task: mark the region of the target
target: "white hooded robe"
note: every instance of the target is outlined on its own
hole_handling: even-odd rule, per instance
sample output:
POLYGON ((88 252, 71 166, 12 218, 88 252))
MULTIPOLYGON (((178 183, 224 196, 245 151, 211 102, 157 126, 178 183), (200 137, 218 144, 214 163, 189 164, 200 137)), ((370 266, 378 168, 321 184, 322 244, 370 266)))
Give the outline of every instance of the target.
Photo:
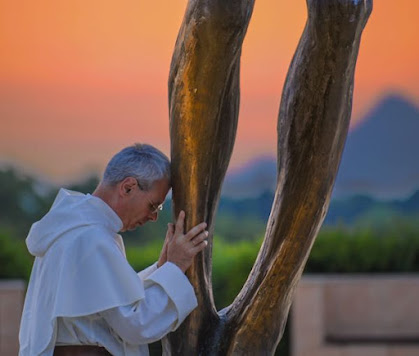
MULTIPOLYGON (((93 340, 95 344, 111 349, 110 344, 120 343, 119 351, 112 350, 115 355, 148 355, 148 346, 137 342, 133 344, 117 335, 104 321, 103 314, 108 318, 125 313, 130 307, 136 309, 141 304, 145 312, 154 306, 144 306, 148 290, 157 285, 161 293, 165 294, 167 305, 160 309, 158 297, 155 301, 156 308, 173 315, 174 310, 177 318, 173 323, 173 318, 164 325, 164 314, 159 324, 150 332, 154 337, 161 338, 169 331, 176 329, 185 318, 198 305, 192 286, 179 268, 171 263, 167 263, 158 269, 155 267, 142 276, 134 271, 126 259, 122 238, 118 233, 122 227, 122 222, 115 212, 102 200, 93 196, 61 189, 48 213, 39 221, 33 224, 26 241, 30 253, 36 256, 26 296, 19 334, 20 356, 52 355, 57 339, 57 324, 81 326, 91 334, 77 338, 83 340, 93 340), (109 328, 109 333, 103 332, 109 328)), ((78 344, 77 340, 70 344, 78 344)))

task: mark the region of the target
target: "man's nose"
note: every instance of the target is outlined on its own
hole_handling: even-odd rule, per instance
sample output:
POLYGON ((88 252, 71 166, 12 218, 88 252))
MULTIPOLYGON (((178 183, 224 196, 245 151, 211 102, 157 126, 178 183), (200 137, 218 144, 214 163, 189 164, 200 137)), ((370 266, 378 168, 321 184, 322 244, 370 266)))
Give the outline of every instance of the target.
POLYGON ((157 221, 158 219, 158 213, 156 212, 152 213, 149 215, 149 220, 153 222, 157 221))

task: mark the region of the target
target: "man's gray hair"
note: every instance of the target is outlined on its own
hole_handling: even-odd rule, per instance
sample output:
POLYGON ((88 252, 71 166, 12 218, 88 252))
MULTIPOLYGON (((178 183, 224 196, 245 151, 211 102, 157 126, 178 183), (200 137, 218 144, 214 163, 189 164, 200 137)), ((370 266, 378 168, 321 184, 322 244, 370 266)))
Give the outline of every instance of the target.
POLYGON ((148 191, 154 182, 155 181, 164 178, 168 179, 170 183, 170 161, 166 155, 156 148, 150 145, 137 143, 132 146, 127 147, 123 149, 113 157, 108 164, 104 172, 103 183, 107 185, 115 185, 123 180, 127 177, 132 177, 137 179, 141 189, 148 191))

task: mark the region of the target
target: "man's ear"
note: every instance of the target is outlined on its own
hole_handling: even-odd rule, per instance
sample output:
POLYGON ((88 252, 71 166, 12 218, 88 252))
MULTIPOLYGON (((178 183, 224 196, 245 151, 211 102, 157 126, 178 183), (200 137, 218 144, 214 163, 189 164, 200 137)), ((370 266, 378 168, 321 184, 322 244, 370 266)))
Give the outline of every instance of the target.
POLYGON ((132 190, 135 188, 135 185, 139 185, 138 184, 135 178, 131 177, 126 177, 125 179, 120 182, 120 188, 119 190, 121 195, 124 196, 130 195, 132 190))

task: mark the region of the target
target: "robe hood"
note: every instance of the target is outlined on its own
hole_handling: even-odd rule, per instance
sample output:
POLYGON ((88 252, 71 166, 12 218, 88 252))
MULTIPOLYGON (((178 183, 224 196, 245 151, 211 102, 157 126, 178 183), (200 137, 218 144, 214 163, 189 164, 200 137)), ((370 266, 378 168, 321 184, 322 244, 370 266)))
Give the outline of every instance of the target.
POLYGON ((26 240, 27 248, 32 255, 38 257, 42 257, 55 242, 61 237, 72 230, 81 227, 94 224, 104 224, 104 213, 106 217, 105 224, 107 228, 116 233, 122 229, 123 223, 116 213, 101 199, 89 194, 86 195, 81 193, 61 188, 49 212, 39 221, 33 224, 26 240))

